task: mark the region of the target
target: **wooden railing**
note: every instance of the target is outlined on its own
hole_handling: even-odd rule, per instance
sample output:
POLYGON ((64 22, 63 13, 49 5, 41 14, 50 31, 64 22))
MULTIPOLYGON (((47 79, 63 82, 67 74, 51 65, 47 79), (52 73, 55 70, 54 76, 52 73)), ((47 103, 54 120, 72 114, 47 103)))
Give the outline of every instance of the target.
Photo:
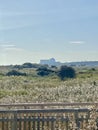
POLYGON ((0 113, 0 130, 71 130, 71 127, 72 127, 78 130, 78 129, 83 128, 83 121, 88 122, 88 121, 90 118, 90 113, 89 109, 73 109, 69 108, 71 109, 48 109, 30 110, 31 109, 25 110, 1 110, 0 113), (74 126, 71 126, 72 124, 74 126))
POLYGON ((98 107, 98 103, 91 103, 93 102, 89 103, 85 103, 87 102, 81 103, 64 103, 60 102, 56 103, 57 102, 54 102, 50 103, 20 103, 6 104, 0 104, 0 109, 8 109, 21 108, 26 109, 33 108, 31 109, 35 108, 39 108, 43 109, 48 108, 63 108, 70 107, 73 108, 71 107, 77 108, 81 108, 79 107, 85 108, 83 107, 87 108, 93 106, 94 106, 98 107))
MULTIPOLYGON (((94 128, 98 129, 98 110, 96 109, 98 104, 98 103, 70 103, 36 103, 24 103, 22 104, 0 104, 0 108, 2 108, 0 111, 0 130, 75 130, 73 129, 78 130, 87 130, 83 127, 89 126, 91 122, 91 125, 95 123, 94 128), (94 107, 91 109, 87 108, 87 106, 96 106, 96 108, 94 107), (19 109, 22 107, 23 107, 23 109, 19 109), (28 107, 29 109, 26 108, 28 107), (16 108, 17 106, 17 110, 16 108), (4 109, 5 107, 5 111, 4 109), (63 108, 60 108, 61 107, 63 108)), ((93 128, 90 129, 93 130, 93 128)))

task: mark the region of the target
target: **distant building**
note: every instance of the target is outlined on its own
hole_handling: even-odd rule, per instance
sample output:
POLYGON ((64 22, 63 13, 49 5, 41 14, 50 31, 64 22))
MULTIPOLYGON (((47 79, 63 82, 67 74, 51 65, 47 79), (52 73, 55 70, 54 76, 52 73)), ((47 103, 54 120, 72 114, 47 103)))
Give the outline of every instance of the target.
POLYGON ((88 61, 74 62, 66 62, 64 63, 58 62, 53 58, 49 58, 51 59, 40 60, 40 64, 44 65, 48 64, 46 65, 53 66, 59 66, 64 65, 73 66, 82 67, 80 66, 94 67, 98 66, 98 61, 88 61))
POLYGON ((57 66, 58 66, 62 63, 58 62, 55 62, 57 61, 53 58, 48 59, 40 60, 40 64, 46 65, 44 64, 46 64, 50 66, 54 66, 52 65, 57 66))

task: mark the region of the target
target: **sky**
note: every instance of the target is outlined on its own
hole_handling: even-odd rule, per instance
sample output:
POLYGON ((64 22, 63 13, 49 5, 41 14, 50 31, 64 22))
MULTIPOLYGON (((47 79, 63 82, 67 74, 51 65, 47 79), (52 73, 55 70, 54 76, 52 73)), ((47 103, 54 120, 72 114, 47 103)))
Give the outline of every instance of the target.
POLYGON ((0 65, 18 64, 22 64, 26 62, 36 63, 40 63, 40 59, 48 59, 52 58, 52 57, 56 59, 56 61, 66 62, 75 61, 98 61, 98 0, 0 0, 0 65))

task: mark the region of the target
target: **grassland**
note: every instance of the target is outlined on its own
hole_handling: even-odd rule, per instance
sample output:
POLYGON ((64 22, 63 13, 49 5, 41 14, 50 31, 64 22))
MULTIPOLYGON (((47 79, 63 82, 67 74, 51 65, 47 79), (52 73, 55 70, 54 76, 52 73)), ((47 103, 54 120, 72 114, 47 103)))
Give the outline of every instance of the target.
POLYGON ((76 69, 77 77, 74 79, 66 79, 65 81, 61 81, 56 75, 52 75, 41 77, 36 74, 36 69, 33 68, 29 69, 30 68, 21 69, 18 71, 24 72, 28 74, 28 76, 6 76, 5 74, 13 68, 9 67, 0 67, 0 103, 16 103, 42 102, 98 102, 98 70, 97 66, 94 70, 92 68, 82 67, 74 68, 76 69))

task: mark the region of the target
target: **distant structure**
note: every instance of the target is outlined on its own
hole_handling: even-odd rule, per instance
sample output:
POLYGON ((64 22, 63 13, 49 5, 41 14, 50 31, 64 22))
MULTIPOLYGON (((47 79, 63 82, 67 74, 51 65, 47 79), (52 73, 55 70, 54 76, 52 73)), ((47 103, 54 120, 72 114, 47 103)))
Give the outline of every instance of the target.
POLYGON ((79 67, 83 66, 88 67, 94 67, 98 66, 98 61, 85 61, 77 62, 79 61, 75 62, 66 62, 64 63, 58 62, 53 58, 48 59, 40 60, 40 64, 44 65, 55 66, 67 65, 68 66, 75 66, 79 67))
POLYGON ((46 65, 53 66, 57 66, 61 65, 61 63, 56 61, 54 58, 52 58, 48 59, 40 60, 40 64, 44 65, 48 64, 46 65))

